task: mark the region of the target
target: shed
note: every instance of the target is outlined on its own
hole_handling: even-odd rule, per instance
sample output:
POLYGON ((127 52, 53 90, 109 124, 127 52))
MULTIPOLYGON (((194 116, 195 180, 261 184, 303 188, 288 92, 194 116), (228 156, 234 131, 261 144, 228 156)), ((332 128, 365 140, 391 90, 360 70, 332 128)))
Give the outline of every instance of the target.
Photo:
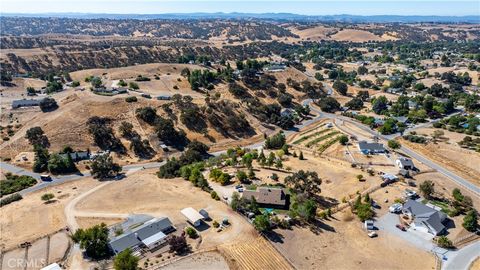
POLYGON ((208 220, 209 216, 208 212, 204 209, 200 209, 199 212, 206 220, 207 218, 208 220))
POLYGON ((200 213, 193 208, 192 207, 188 207, 183 209, 182 208, 181 212, 193 226, 197 227, 198 226, 201 224, 201 220, 205 219, 204 218, 200 213))

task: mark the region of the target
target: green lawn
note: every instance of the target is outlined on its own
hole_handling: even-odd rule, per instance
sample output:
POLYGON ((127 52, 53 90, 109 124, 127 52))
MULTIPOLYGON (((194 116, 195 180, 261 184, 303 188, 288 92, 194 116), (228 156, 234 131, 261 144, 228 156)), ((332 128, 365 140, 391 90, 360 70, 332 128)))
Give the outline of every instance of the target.
POLYGON ((425 199, 422 201, 424 204, 429 203, 433 205, 441 208, 442 209, 441 211, 447 214, 449 214, 451 210, 449 205, 446 203, 442 201, 434 200, 427 200, 425 199))

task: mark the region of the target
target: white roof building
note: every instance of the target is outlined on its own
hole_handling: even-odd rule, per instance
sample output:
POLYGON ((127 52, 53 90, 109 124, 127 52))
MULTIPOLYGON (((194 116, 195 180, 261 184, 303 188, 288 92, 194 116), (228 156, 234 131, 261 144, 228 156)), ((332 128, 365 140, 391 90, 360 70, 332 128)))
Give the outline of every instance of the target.
POLYGON ((142 243, 149 248, 151 248, 161 242, 165 241, 165 240, 167 236, 161 231, 153 235, 142 240, 142 243))
POLYGON ((62 270, 62 268, 56 263, 52 263, 54 264, 51 264, 45 267, 41 268, 41 270, 62 270))
POLYGON ((201 220, 205 219, 204 218, 200 213, 193 208, 192 207, 189 207, 182 209, 181 212, 187 219, 189 222, 195 226, 199 226, 201 224, 201 220))

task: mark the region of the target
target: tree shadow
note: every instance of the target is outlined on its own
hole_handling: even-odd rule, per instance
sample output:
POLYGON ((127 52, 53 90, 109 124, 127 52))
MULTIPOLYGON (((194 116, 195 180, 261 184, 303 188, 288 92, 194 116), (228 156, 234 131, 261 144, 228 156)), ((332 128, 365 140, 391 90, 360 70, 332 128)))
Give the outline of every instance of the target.
POLYGON ((277 232, 272 230, 263 234, 271 241, 275 243, 284 243, 284 236, 281 234, 277 232))

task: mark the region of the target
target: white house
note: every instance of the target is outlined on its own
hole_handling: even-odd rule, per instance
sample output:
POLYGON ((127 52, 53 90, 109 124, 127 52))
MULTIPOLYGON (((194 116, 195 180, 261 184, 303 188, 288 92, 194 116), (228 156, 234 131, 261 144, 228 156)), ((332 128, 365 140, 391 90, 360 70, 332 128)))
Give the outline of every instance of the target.
POLYGON ((396 161, 397 166, 401 169, 407 170, 411 170, 415 169, 415 167, 413 161, 411 159, 404 157, 399 157, 396 161))

